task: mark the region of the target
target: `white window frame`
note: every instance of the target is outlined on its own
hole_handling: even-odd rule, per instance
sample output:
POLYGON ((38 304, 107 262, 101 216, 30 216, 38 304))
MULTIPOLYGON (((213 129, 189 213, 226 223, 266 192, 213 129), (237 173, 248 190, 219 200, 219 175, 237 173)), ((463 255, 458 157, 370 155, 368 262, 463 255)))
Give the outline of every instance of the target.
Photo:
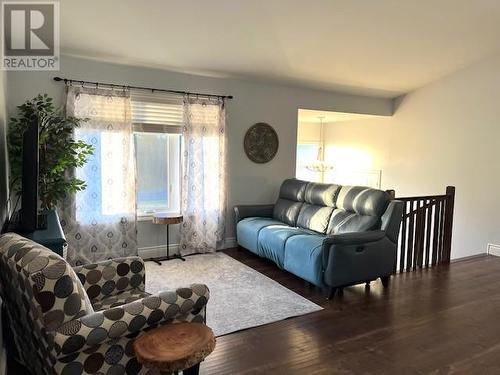
MULTIPOLYGON (((167 211, 157 211, 160 212, 176 213, 180 212, 181 189, 182 187, 181 179, 183 162, 182 157, 182 128, 175 126, 169 126, 153 124, 133 124, 133 135, 142 133, 153 134, 164 134, 179 135, 179 141, 173 137, 168 137, 169 141, 167 145, 168 160, 167 171, 167 178, 169 182, 168 186, 167 205, 167 211), (172 172, 178 167, 178 179, 177 184, 171 183, 171 178, 172 172), (173 152, 177 153, 178 150, 178 165, 175 161, 175 158, 173 152), (178 148, 177 152, 175 148, 178 148)), ((136 209, 136 213, 138 221, 149 221, 153 219, 154 213, 142 212, 136 209)))
MULTIPOLYGON (((158 92, 145 92, 141 90, 131 90, 131 104, 133 128, 134 133, 158 133, 177 134, 181 136, 178 146, 176 137, 169 137, 168 150, 168 164, 167 177, 169 182, 168 189, 168 207, 167 212, 179 212, 181 203, 182 174, 183 164, 183 153, 182 128, 184 121, 184 114, 183 99, 182 95, 158 92), (178 179, 177 183, 172 183, 172 174, 178 170, 178 179), (177 153, 177 148, 179 152, 177 166, 176 158, 171 156, 173 152, 177 153)), ((136 210, 138 220, 151 220, 154 214, 142 213, 136 210)))

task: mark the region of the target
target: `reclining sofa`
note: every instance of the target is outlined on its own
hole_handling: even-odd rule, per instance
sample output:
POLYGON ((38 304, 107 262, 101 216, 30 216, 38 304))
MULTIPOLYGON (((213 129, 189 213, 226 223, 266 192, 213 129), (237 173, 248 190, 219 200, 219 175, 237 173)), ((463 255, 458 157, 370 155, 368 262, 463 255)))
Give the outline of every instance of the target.
POLYGON ((329 290, 329 298, 332 298, 339 288, 380 278, 386 287, 395 265, 397 253, 397 244, 404 203, 395 200, 385 191, 359 186, 343 186, 310 182, 294 179, 287 179, 282 183, 278 199, 274 205, 244 205, 235 207, 236 232, 238 245, 262 257, 272 260, 281 268, 315 285, 329 290))

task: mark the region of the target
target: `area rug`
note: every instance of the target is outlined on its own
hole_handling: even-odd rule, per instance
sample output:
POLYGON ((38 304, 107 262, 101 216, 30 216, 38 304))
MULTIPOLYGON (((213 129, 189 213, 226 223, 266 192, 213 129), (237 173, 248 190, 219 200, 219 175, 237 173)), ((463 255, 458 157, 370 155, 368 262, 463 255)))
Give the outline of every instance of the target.
POLYGON ((320 306, 306 299, 271 279, 225 254, 220 252, 213 254, 194 255, 186 257, 186 261, 174 260, 163 262, 161 266, 151 262, 146 262, 146 290, 152 294, 164 290, 194 283, 204 283, 210 288, 210 297, 207 307, 207 325, 212 328, 216 337, 233 332, 282 320, 322 310, 320 306))

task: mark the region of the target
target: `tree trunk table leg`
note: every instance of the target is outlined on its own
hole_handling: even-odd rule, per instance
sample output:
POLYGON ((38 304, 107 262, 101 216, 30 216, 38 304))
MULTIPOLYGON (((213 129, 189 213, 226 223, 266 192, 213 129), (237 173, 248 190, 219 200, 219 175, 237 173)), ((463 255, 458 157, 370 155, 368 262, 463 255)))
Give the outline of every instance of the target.
POLYGON ((183 375, 199 375, 199 371, 200 365, 199 363, 190 368, 183 370, 183 375))

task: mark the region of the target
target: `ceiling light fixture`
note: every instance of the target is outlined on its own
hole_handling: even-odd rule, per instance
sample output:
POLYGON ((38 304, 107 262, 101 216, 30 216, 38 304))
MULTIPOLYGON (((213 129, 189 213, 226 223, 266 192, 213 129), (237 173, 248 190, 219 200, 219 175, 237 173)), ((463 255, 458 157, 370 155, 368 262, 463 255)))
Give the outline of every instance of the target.
POLYGON ((324 116, 317 116, 320 121, 320 143, 317 156, 317 160, 307 165, 306 164, 306 169, 315 172, 322 174, 321 181, 323 181, 324 173, 333 169, 333 165, 330 164, 324 161, 324 149, 325 145, 324 136, 324 126, 323 122, 324 116))

